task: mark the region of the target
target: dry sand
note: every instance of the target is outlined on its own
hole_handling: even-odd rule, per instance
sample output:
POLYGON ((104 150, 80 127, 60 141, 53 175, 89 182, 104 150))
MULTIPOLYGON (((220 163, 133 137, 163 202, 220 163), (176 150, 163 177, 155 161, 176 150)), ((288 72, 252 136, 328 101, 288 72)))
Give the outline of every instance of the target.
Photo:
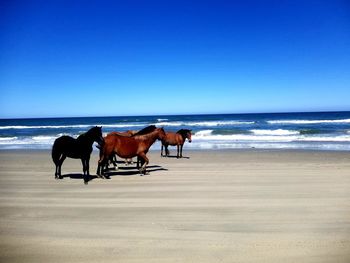
MULTIPOLYGON (((185 155, 191 157, 178 160, 174 158, 159 158, 159 152, 150 152, 150 175, 140 177, 133 168, 123 166, 108 179, 94 179, 86 186, 81 178, 81 165, 79 160, 67 159, 63 165, 62 173, 67 176, 62 180, 54 180, 54 168, 49 151, 0 151, 0 262, 163 262, 284 262, 350 262, 350 153, 333 152, 273 151, 248 150, 244 151, 185 151, 185 155)), ((97 156, 95 152, 91 161, 91 172, 95 175, 97 156)))

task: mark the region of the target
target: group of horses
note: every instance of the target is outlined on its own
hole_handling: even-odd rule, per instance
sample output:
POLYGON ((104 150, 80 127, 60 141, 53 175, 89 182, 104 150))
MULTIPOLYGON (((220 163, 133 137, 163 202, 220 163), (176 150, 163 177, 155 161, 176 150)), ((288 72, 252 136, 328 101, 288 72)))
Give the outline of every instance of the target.
POLYGON ((182 151, 186 138, 191 143, 192 138, 191 130, 186 129, 182 129, 176 132, 165 132, 163 128, 157 128, 154 124, 136 132, 132 131, 120 132, 112 132, 103 137, 102 134, 102 127, 95 126, 75 139, 70 136, 62 136, 56 139, 52 148, 52 158, 55 165, 55 179, 62 179, 61 168, 66 157, 77 159, 81 159, 83 170, 83 175, 84 183, 87 184, 90 178, 89 167, 90 158, 93 148, 93 143, 96 142, 100 151, 97 172, 97 176, 104 178, 108 167, 109 162, 116 163, 115 155, 130 161, 133 157, 137 157, 137 166, 141 175, 146 174, 146 167, 149 162, 147 155, 150 148, 156 140, 160 140, 162 144, 161 149, 161 156, 170 156, 169 155, 168 145, 177 146, 177 158, 182 158, 182 151), (163 146, 165 149, 165 154, 163 155, 163 146))

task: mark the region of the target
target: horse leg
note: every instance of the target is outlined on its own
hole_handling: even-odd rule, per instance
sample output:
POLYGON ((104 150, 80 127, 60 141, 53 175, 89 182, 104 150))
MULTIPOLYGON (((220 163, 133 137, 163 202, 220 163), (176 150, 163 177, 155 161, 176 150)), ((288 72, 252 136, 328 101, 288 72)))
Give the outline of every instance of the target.
POLYGON ((89 172, 89 158, 82 158, 81 161, 82 161, 83 169, 84 184, 88 184, 89 178, 90 177, 89 172))
POLYGON ((105 170, 109 169, 108 168, 108 166, 109 158, 104 157, 106 156, 101 156, 98 162, 97 172, 96 173, 98 177, 102 178, 106 178, 104 174, 105 174, 105 170))
POLYGON ((177 148, 177 158, 179 158, 180 154, 180 146, 178 143, 177 148))
POLYGON ((141 168, 140 167, 140 164, 141 160, 139 156, 137 156, 137 169, 141 168))
POLYGON ((104 175, 104 166, 105 166, 104 162, 102 162, 98 161, 98 165, 96 173, 98 177, 102 178, 104 177, 103 173, 104 175))
POLYGON ((118 170, 118 167, 116 155, 117 154, 113 153, 109 156, 108 160, 105 165, 104 169, 107 170, 108 170, 108 168, 109 164, 113 164, 113 168, 114 170, 118 170))
POLYGON ((99 175, 100 177, 101 171, 101 165, 102 161, 104 158, 103 147, 101 147, 99 153, 99 157, 97 169, 96 173, 98 177, 99 175))
POLYGON ((53 161, 55 165, 55 179, 58 179, 58 175, 59 177, 58 173, 59 159, 60 158, 55 158, 57 157, 53 155, 53 161))
POLYGON ((100 149, 99 156, 98 164, 96 173, 98 177, 102 177, 100 176, 103 175, 103 170, 105 163, 106 162, 108 166, 109 159, 106 155, 104 151, 104 148, 101 147, 100 149))
POLYGON ((161 157, 163 157, 163 144, 162 142, 161 149, 161 157))
POLYGON ((170 153, 168 149, 168 145, 165 145, 165 156, 168 157, 170 153))
POLYGON ((63 179, 63 177, 61 175, 61 168, 63 163, 66 158, 66 156, 64 155, 62 155, 59 160, 58 163, 58 167, 57 171, 58 169, 57 174, 58 174, 57 178, 59 179, 63 179))
POLYGON ((182 155, 183 148, 183 144, 181 144, 180 147, 180 158, 184 157, 182 155))
POLYGON ((86 181, 86 169, 85 160, 83 157, 81 160, 83 168, 83 175, 84 183, 87 184, 86 181))
POLYGON ((96 173, 98 177, 100 174, 101 166, 99 160, 98 162, 97 170, 96 173))
POLYGON ((87 177, 90 178, 89 167, 90 157, 89 155, 85 161, 87 177))
POLYGON ((56 160, 54 160, 55 166, 55 179, 58 179, 59 177, 58 169, 59 165, 59 160, 54 159, 56 160))
POLYGON ((114 170, 118 170, 118 165, 116 155, 114 152, 113 155, 112 159, 113 159, 114 170))
POLYGON ((58 164, 55 164, 55 179, 59 179, 59 171, 58 173, 59 168, 58 164))
POLYGON ((145 153, 140 153, 139 155, 140 159, 144 161, 140 169, 140 173, 141 177, 143 173, 145 176, 146 172, 146 166, 148 165, 149 161, 149 160, 146 155, 145 153))

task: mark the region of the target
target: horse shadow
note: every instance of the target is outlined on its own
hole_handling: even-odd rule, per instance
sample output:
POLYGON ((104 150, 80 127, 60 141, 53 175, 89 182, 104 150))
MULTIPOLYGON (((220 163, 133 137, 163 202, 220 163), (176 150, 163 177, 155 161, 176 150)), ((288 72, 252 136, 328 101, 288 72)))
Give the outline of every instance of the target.
MULTIPOLYGON (((71 174, 66 174, 62 175, 63 180, 64 178, 77 179, 84 179, 84 175, 80 173, 69 173, 71 174)), ((99 177, 95 175, 90 175, 89 177, 89 181, 91 181, 95 179, 98 179, 99 177)))
MULTIPOLYGON (((140 175, 140 174, 139 170, 135 167, 129 166, 120 167, 119 165, 118 170, 114 170, 113 168, 109 168, 105 173, 105 179, 110 179, 110 177, 117 176, 129 176, 140 175)), ((150 165, 152 166, 147 166, 147 175, 150 173, 157 171, 167 171, 169 170, 158 165, 150 165)), ((84 175, 80 173, 69 173, 71 174, 66 174, 62 175, 63 178, 78 179, 84 179, 84 175)), ((102 179, 96 175, 90 175, 89 180, 89 182, 94 180, 97 179, 102 179)))
POLYGON ((182 158, 177 158, 177 155, 170 155, 166 156, 162 156, 168 158, 184 159, 190 159, 190 157, 186 156, 180 157, 182 158))
MULTIPOLYGON (((127 176, 140 175, 140 171, 135 167, 128 166, 120 167, 119 165, 118 170, 110 169, 108 169, 105 173, 105 177, 108 178, 112 176, 127 176)), ((150 165, 152 166, 147 166, 147 174, 157 171, 167 171, 169 170, 158 165, 150 165)))

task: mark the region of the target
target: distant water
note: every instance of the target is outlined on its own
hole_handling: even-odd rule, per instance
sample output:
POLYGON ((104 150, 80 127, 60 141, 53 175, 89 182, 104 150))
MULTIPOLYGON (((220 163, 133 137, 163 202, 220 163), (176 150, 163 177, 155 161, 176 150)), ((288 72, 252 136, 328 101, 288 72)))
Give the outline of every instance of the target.
MULTIPOLYGON (((152 124, 160 127, 164 127, 166 131, 176 131, 182 128, 192 129, 194 135, 192 144, 186 143, 185 148, 202 149, 246 148, 275 149, 307 149, 330 150, 350 150, 350 112, 327 112, 323 113, 291 113, 269 114, 233 114, 199 115, 155 116, 113 117, 56 118, 24 119, 0 119, 0 149, 36 149, 40 148, 50 149, 55 139, 62 135, 69 135, 75 137, 96 125, 102 126, 105 134, 114 131, 137 130, 152 124)), ((156 149, 160 147, 159 141, 151 149, 156 149)))

